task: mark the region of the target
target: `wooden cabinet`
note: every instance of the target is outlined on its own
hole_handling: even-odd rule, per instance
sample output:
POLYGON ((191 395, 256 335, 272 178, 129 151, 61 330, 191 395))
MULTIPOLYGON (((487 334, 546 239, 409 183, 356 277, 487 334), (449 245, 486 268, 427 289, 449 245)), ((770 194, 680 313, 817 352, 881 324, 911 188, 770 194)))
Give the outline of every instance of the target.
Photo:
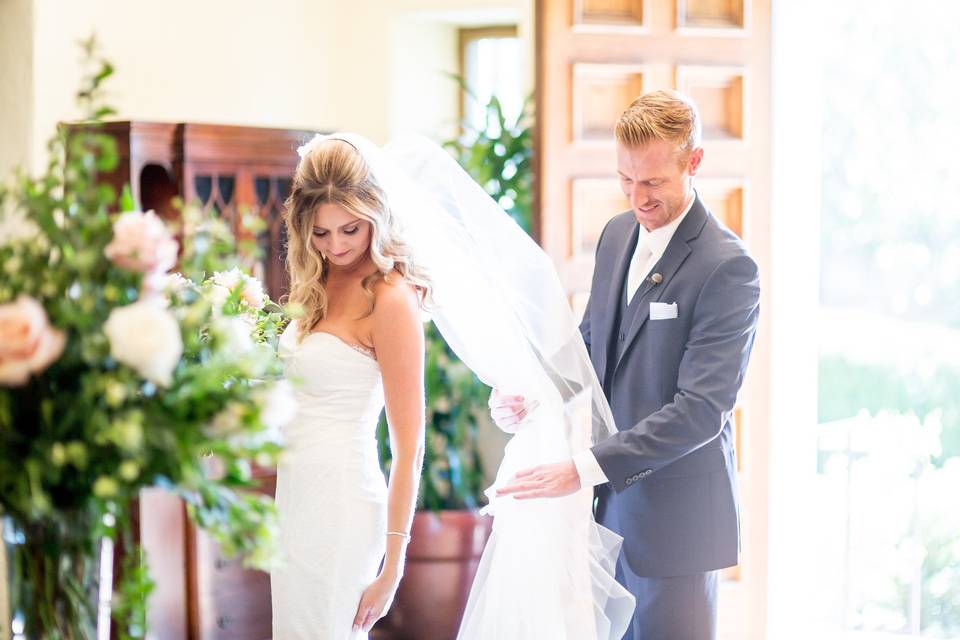
MULTIPOLYGON (((295 149, 313 136, 315 132, 217 125, 128 121, 105 124, 104 131, 116 141, 120 160, 117 170, 103 178, 119 192, 128 183, 136 200, 144 210, 152 209, 168 220, 178 216, 174 198, 197 203, 229 223, 235 234, 244 235, 241 215, 257 216, 267 224, 255 239, 263 255, 254 268, 274 301, 286 292, 284 206, 298 159, 295 149)), ((239 559, 226 559, 214 541, 190 523, 181 500, 160 490, 144 491, 134 508, 135 535, 144 548, 156 586, 150 601, 150 635, 157 640, 265 640, 271 637, 271 611, 269 575, 243 568, 239 559)), ((263 491, 272 495, 277 481, 272 470, 256 470, 263 491)))
POLYGON ((284 265, 285 232, 283 222, 283 203, 288 195, 297 161, 296 149, 315 134, 309 131, 201 124, 125 121, 105 124, 104 131, 117 142, 120 161, 118 168, 104 179, 120 191, 126 183, 131 186, 134 197, 144 210, 152 209, 165 218, 175 218, 177 213, 172 200, 178 197, 189 203, 197 203, 227 221, 237 236, 244 236, 241 217, 246 214, 260 218, 267 226, 255 239, 263 255, 254 270, 275 300, 285 293, 287 284, 284 265))
MULTIPOLYGON (((241 558, 226 558, 216 543, 205 533, 192 526, 187 526, 188 592, 190 603, 189 637, 206 640, 269 640, 271 636, 271 608, 269 575, 263 572, 243 568, 241 558)), ((260 470, 259 474, 263 490, 271 495, 275 492, 276 480, 274 472, 260 470)))

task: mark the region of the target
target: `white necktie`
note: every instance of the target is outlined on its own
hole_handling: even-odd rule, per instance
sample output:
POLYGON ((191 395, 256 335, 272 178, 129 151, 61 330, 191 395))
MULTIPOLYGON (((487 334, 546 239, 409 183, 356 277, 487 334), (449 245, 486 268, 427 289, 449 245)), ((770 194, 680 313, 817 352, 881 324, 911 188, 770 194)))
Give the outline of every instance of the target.
POLYGON ((647 264, 652 254, 648 242, 648 238, 645 234, 640 237, 629 266, 627 282, 627 303, 629 304, 634 296, 647 272, 647 264))

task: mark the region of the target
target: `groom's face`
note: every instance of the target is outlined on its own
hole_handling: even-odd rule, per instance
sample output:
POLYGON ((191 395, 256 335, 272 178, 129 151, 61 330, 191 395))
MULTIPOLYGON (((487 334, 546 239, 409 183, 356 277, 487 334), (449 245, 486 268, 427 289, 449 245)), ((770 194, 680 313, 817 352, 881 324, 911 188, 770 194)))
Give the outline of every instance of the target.
POLYGON ((675 144, 660 140, 656 140, 641 147, 629 147, 617 142, 617 166, 621 187, 635 214, 637 221, 649 231, 669 224, 681 214, 692 195, 692 176, 696 174, 703 156, 703 148, 698 148, 679 155, 675 144))

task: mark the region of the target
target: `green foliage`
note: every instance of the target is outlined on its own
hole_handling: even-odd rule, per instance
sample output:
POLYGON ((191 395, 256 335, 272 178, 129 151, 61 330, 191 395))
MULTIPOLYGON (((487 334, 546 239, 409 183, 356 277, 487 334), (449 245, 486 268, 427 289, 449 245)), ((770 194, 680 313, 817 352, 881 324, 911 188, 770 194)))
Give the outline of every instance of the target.
MULTIPOLYGON (((532 229, 532 211, 533 191, 532 186, 533 128, 532 99, 528 98, 516 120, 512 122, 506 122, 498 97, 492 96, 485 106, 486 117, 484 129, 472 129, 465 122, 463 135, 458 139, 446 141, 443 146, 450 150, 461 165, 487 192, 529 234, 532 229)), ((461 77, 453 76, 467 94, 473 96, 461 77)))
MULTIPOLYGON (((102 85, 114 68, 99 56, 93 39, 83 43, 87 73, 76 98, 85 115, 84 126, 60 129, 49 144, 50 160, 43 174, 32 178, 19 171, 13 181, 0 187, 0 306, 28 297, 40 303, 52 327, 65 335, 65 349, 48 367, 33 371, 25 384, 0 384, 0 511, 13 529, 23 532, 12 553, 23 558, 21 586, 47 590, 26 609, 28 629, 72 628, 63 616, 72 602, 79 610, 89 598, 90 582, 69 587, 52 568, 38 575, 38 567, 58 565, 57 557, 90 556, 103 536, 122 541, 129 531, 129 505, 144 487, 163 487, 185 498, 190 517, 213 536, 227 553, 242 553, 249 566, 270 567, 276 532, 276 517, 272 500, 256 492, 250 464, 273 465, 281 448, 268 432, 270 407, 287 400, 276 353, 277 336, 287 320, 283 310, 260 295, 260 284, 240 271, 226 270, 239 264, 238 248, 226 225, 188 206, 170 234, 180 236, 180 276, 157 280, 109 260, 104 250, 114 237, 116 193, 100 180, 117 166, 115 142, 100 131, 101 120, 114 111, 103 103, 102 85), (166 316, 179 331, 182 350, 167 385, 152 381, 147 373, 113 353, 105 326, 118 310, 147 302, 153 316, 166 316), (61 534, 63 523, 71 523, 69 537, 61 534)), ((144 603, 152 586, 137 549, 129 545, 131 562, 121 569, 114 613, 121 638, 145 637, 144 603)), ((128 188, 121 196, 122 210, 136 209, 128 188)), ((88 637, 87 631, 76 630, 52 637, 88 637)))

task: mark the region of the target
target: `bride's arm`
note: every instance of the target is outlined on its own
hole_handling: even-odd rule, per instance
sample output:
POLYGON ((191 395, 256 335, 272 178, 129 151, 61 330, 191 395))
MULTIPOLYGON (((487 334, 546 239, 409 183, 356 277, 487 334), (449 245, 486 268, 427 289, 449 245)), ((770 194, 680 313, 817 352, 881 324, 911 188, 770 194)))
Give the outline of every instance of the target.
MULTIPOLYGON (((378 282, 371 336, 382 374, 392 457, 388 489, 388 532, 409 534, 415 508, 424 452, 425 396, 424 389, 424 339, 418 299, 415 290, 403 281, 392 283, 378 282)), ((385 560, 381 574, 364 596, 357 614, 358 624, 366 631, 388 609, 394 591, 402 576, 407 538, 396 535, 387 535, 385 560)))

